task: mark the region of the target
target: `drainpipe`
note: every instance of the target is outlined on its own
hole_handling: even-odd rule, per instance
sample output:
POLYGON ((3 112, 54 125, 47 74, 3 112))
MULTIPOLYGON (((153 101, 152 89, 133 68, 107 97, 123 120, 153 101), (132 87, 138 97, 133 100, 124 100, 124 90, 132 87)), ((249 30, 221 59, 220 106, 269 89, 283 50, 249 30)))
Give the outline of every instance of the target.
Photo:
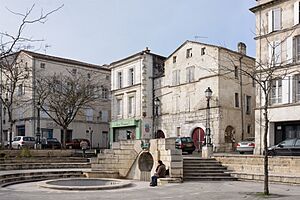
POLYGON ((240 42, 238 44, 238 51, 241 55, 239 59, 239 63, 240 79, 239 83, 240 87, 240 94, 241 110, 241 128, 242 134, 241 132, 242 137, 242 141, 244 138, 244 103, 243 86, 243 81, 242 76, 243 78, 242 69, 242 61, 244 57, 245 54, 246 56, 246 45, 244 43, 240 42))

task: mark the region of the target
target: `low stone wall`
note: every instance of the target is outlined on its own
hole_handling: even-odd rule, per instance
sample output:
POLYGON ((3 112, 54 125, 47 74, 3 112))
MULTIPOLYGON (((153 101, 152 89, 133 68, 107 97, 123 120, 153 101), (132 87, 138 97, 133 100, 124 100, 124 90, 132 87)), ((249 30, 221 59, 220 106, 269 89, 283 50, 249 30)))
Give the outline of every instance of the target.
POLYGON ((70 157, 75 155, 76 154, 75 150, 67 149, 69 150, 42 150, 28 149, 28 151, 22 153, 22 150, 0 150, 0 154, 7 157, 70 157), (23 154, 25 155, 22 155, 23 154))
MULTIPOLYGON (((214 157, 230 170, 234 176, 241 179, 258 180, 264 180, 264 175, 263 156, 257 155, 230 155, 217 156, 215 155, 214 157)), ((277 156, 275 157, 269 157, 269 180, 272 182, 276 182, 291 183, 300 184, 300 157, 277 156)))

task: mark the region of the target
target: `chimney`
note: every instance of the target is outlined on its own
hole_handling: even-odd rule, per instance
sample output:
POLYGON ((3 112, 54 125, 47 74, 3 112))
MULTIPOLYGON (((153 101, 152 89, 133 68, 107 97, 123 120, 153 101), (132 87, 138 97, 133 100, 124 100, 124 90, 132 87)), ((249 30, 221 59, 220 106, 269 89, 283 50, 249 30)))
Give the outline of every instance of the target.
POLYGON ((238 45, 238 52, 244 55, 246 55, 246 48, 247 48, 245 43, 241 42, 239 42, 238 45))
POLYGON ((150 50, 147 46, 145 50, 143 50, 147 53, 150 53, 150 50))

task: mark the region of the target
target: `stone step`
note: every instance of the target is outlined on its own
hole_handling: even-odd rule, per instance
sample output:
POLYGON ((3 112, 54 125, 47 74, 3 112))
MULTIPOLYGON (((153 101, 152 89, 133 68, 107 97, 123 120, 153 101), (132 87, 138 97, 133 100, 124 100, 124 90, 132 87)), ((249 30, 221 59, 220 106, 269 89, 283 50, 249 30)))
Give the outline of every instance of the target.
POLYGON ((209 166, 223 166, 221 164, 217 163, 183 163, 183 167, 197 167, 200 166, 198 167, 209 166))
POLYGON ((0 164, 0 170, 15 170, 34 169, 54 169, 71 168, 91 168, 91 164, 89 163, 23 163, 25 164, 20 163, 16 163, 14 164, 0 164))
POLYGON ((61 178, 81 177, 83 176, 83 175, 81 171, 73 171, 67 170, 69 171, 61 171, 43 172, 25 173, 10 174, 2 175, 0 177, 0 187, 4 187, 10 185, 19 183, 36 181, 61 178))
POLYGON ((89 159, 80 157, 37 157, 35 158, 6 158, 0 159, 0 164, 21 163, 84 163, 89 162, 89 159))
POLYGON ((209 169, 211 170, 205 169, 184 169, 183 171, 184 175, 186 173, 214 173, 214 172, 218 173, 222 173, 227 172, 226 170, 222 169, 209 169))
POLYGON ((184 177, 191 177, 189 176, 198 177, 208 177, 206 176, 212 177, 216 177, 214 176, 218 177, 229 176, 231 175, 227 173, 211 172, 208 172, 210 173, 183 173, 184 175, 184 177))
POLYGON ((212 177, 196 177, 193 176, 189 177, 184 177, 184 181, 236 181, 239 179, 230 176, 226 177, 228 176, 214 177, 216 176, 212 177))

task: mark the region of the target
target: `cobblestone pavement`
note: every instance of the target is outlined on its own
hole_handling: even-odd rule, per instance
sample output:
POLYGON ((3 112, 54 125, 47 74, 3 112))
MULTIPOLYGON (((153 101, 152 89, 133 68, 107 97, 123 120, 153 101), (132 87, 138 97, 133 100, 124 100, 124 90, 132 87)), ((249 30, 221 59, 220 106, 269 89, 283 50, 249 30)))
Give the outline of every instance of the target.
MULTIPOLYGON (((12 185, 5 188, 0 188, 0 200, 97 200, 103 199, 108 200, 134 200, 138 199, 145 200, 184 199, 191 200, 195 199, 216 200, 226 199, 231 200, 239 200, 244 199, 248 200, 257 199, 266 199, 259 194, 263 189, 263 183, 238 181, 232 182, 186 182, 182 184, 172 184, 155 187, 149 187, 149 183, 145 182, 134 181, 134 186, 132 187, 112 190, 100 191, 63 191, 39 188, 35 182, 12 185)), ((273 194, 270 199, 291 200, 300 200, 300 185, 296 186, 280 184, 270 184, 270 192, 273 194)))

